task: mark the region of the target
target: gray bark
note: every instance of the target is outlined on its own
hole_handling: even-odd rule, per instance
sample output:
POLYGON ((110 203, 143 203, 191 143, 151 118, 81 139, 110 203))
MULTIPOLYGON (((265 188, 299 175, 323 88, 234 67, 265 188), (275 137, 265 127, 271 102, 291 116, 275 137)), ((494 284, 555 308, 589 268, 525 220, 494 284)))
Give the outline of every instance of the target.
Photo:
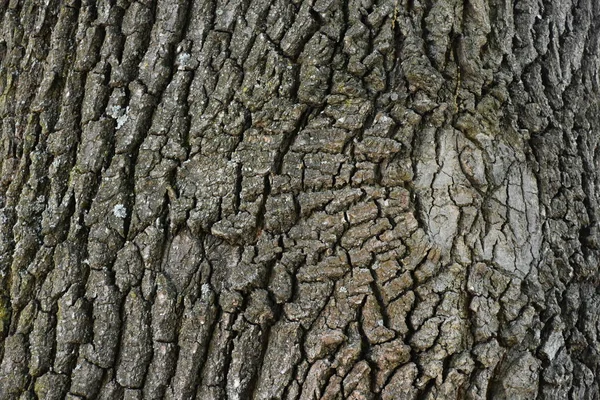
POLYGON ((0 1, 0 399, 599 399, 600 353, 599 249, 600 5, 597 0, 171 0, 29 1, 0 1))

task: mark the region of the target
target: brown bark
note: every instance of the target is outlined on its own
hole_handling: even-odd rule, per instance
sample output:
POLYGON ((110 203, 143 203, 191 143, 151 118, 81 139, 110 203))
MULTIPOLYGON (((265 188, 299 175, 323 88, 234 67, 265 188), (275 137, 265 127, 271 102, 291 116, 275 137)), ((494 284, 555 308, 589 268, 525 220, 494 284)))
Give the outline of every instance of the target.
POLYGON ((202 0, 6 1, 0 1, 0 213, 0 399, 549 399, 598 399, 599 323, 598 143, 600 124, 600 4, 594 0, 202 0))

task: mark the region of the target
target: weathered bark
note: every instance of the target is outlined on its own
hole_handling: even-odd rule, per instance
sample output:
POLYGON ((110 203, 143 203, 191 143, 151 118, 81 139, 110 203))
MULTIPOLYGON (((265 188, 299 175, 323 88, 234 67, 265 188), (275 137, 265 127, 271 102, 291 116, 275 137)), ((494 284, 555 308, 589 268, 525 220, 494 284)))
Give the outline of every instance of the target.
POLYGON ((23 1, 0 1, 0 162, 0 398, 179 399, 599 399, 600 350, 599 230, 600 4, 597 0, 183 0, 23 1))

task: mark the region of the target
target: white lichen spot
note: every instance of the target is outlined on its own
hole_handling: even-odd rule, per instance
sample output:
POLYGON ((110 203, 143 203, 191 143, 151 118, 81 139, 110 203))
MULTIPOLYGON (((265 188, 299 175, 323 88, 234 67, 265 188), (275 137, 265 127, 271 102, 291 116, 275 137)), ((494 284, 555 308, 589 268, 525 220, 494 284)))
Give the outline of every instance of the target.
POLYGON ((115 106, 110 107, 107 113, 109 116, 116 120, 117 124, 117 129, 119 129, 124 125, 128 118, 127 115, 129 110, 129 106, 124 109, 117 105, 113 105, 115 106))
POLYGON ((191 59, 191 55, 188 53, 184 52, 177 55, 177 61, 179 65, 183 65, 187 64, 190 60, 191 59))
POLYGON ((117 124, 116 128, 119 129, 124 125, 127 120, 127 116, 125 115, 122 116, 117 118, 117 124))
POLYGON ((115 216, 122 219, 126 218, 127 214, 127 212, 126 207, 122 204, 118 204, 114 206, 113 211, 114 216, 115 216))
POLYGON ((114 119, 116 119, 120 116, 124 114, 123 110, 120 106, 116 105, 115 105, 111 107, 110 107, 107 113, 108 115, 114 119))
POLYGON ((345 286, 341 286, 339 289, 339 292, 343 293, 347 293, 348 291, 346 287, 345 286))

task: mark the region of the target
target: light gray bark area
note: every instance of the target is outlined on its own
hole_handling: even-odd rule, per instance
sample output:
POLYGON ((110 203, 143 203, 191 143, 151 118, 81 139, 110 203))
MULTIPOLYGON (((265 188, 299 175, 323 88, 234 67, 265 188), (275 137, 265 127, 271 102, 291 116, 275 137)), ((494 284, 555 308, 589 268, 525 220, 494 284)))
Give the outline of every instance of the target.
POLYGON ((600 330, 598 177, 600 125, 600 3, 594 0, 179 0, 0 1, 0 399, 534 399, 599 399, 600 330))

